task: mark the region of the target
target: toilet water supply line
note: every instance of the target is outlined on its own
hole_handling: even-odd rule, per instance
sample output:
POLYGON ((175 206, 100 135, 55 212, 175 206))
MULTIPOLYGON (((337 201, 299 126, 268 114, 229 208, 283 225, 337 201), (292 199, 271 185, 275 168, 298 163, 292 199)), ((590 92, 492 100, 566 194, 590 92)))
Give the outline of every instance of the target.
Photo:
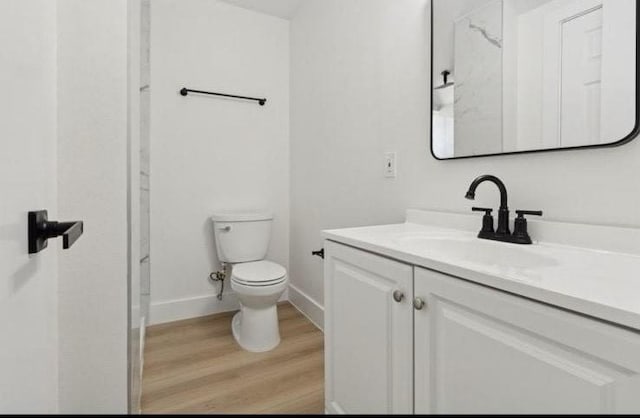
POLYGON ((221 264, 222 270, 210 273, 209 279, 215 282, 219 282, 221 283, 219 292, 216 298, 221 301, 223 298, 224 285, 224 281, 227 276, 227 264, 223 262, 221 264))

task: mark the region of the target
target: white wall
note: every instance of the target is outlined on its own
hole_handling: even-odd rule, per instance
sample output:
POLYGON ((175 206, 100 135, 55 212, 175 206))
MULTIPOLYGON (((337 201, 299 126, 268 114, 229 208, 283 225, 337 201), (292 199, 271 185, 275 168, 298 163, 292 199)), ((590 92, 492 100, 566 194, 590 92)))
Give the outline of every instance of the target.
POLYGON ((58 0, 58 97, 59 217, 64 220, 85 220, 85 232, 71 250, 59 252, 60 411, 64 413, 122 413, 127 411, 127 103, 127 0, 58 0))
MULTIPOLYGON (((319 321, 323 301, 322 260, 311 257, 309 252, 322 246, 320 231, 327 228, 401 222, 406 208, 424 208, 467 213, 472 203, 463 198, 468 185, 477 175, 489 173, 500 176, 507 184, 511 209, 543 209, 548 220, 640 227, 640 196, 637 185, 640 180, 640 139, 619 148, 558 152, 438 162, 429 154, 429 40, 427 0, 307 0, 292 22, 291 165, 291 276, 294 284, 289 296, 319 321), (398 178, 392 181, 383 177, 383 155, 384 151, 398 151, 398 178), (317 303, 308 302, 300 291, 317 303)), ((480 187, 475 206, 497 206, 498 194, 489 186, 480 187)))
POLYGON ((151 321, 155 323, 202 315, 236 308, 236 299, 227 295, 222 303, 214 299, 218 288, 208 280, 209 273, 219 268, 215 251, 212 225, 209 218, 216 209, 270 208, 276 214, 269 258, 288 267, 289 242, 289 22, 211 0, 153 0, 151 7, 152 128, 151 134, 151 321), (267 97, 268 104, 262 108, 255 103, 193 95, 186 98, 177 93, 185 86, 190 88, 267 97))
POLYGON ((0 88, 2 92, 0 103, 0 228, 0 339, 0 413, 7 414, 31 413, 56 413, 58 409, 58 396, 57 265, 57 240, 50 242, 49 247, 39 254, 27 255, 27 211, 48 209, 51 220, 56 218, 56 3, 49 0, 5 0, 0 3, 0 38, 2 45, 0 52, 0 88))

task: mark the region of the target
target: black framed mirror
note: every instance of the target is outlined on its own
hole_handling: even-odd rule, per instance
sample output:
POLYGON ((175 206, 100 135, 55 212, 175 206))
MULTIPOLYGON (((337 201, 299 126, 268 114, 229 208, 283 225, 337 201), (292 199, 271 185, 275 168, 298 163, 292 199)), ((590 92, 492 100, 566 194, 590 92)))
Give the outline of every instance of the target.
POLYGON ((637 24, 640 13, 636 0, 432 0, 431 5, 431 154, 439 160, 618 146, 633 140, 640 131, 640 87, 638 47, 640 40, 637 24))

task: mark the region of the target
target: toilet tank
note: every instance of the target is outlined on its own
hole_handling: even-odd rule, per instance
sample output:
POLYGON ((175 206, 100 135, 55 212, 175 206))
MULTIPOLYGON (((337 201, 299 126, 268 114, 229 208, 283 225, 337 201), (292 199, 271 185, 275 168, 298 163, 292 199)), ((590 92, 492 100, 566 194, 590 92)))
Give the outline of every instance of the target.
POLYGON ((267 212, 217 212, 212 217, 217 252, 219 261, 230 263, 239 263, 262 260, 266 257, 270 239, 273 215, 267 212))

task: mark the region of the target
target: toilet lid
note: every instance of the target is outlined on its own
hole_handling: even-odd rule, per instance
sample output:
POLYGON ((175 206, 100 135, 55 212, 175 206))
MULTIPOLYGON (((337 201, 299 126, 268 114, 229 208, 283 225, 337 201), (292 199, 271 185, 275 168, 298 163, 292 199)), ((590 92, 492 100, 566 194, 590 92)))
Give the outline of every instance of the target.
POLYGON ((282 279, 286 276, 286 269, 278 264, 268 261, 258 261, 256 262, 242 263, 234 266, 232 272, 233 279, 235 279, 240 282, 249 283, 249 284, 253 283, 258 285, 276 282, 282 279))

